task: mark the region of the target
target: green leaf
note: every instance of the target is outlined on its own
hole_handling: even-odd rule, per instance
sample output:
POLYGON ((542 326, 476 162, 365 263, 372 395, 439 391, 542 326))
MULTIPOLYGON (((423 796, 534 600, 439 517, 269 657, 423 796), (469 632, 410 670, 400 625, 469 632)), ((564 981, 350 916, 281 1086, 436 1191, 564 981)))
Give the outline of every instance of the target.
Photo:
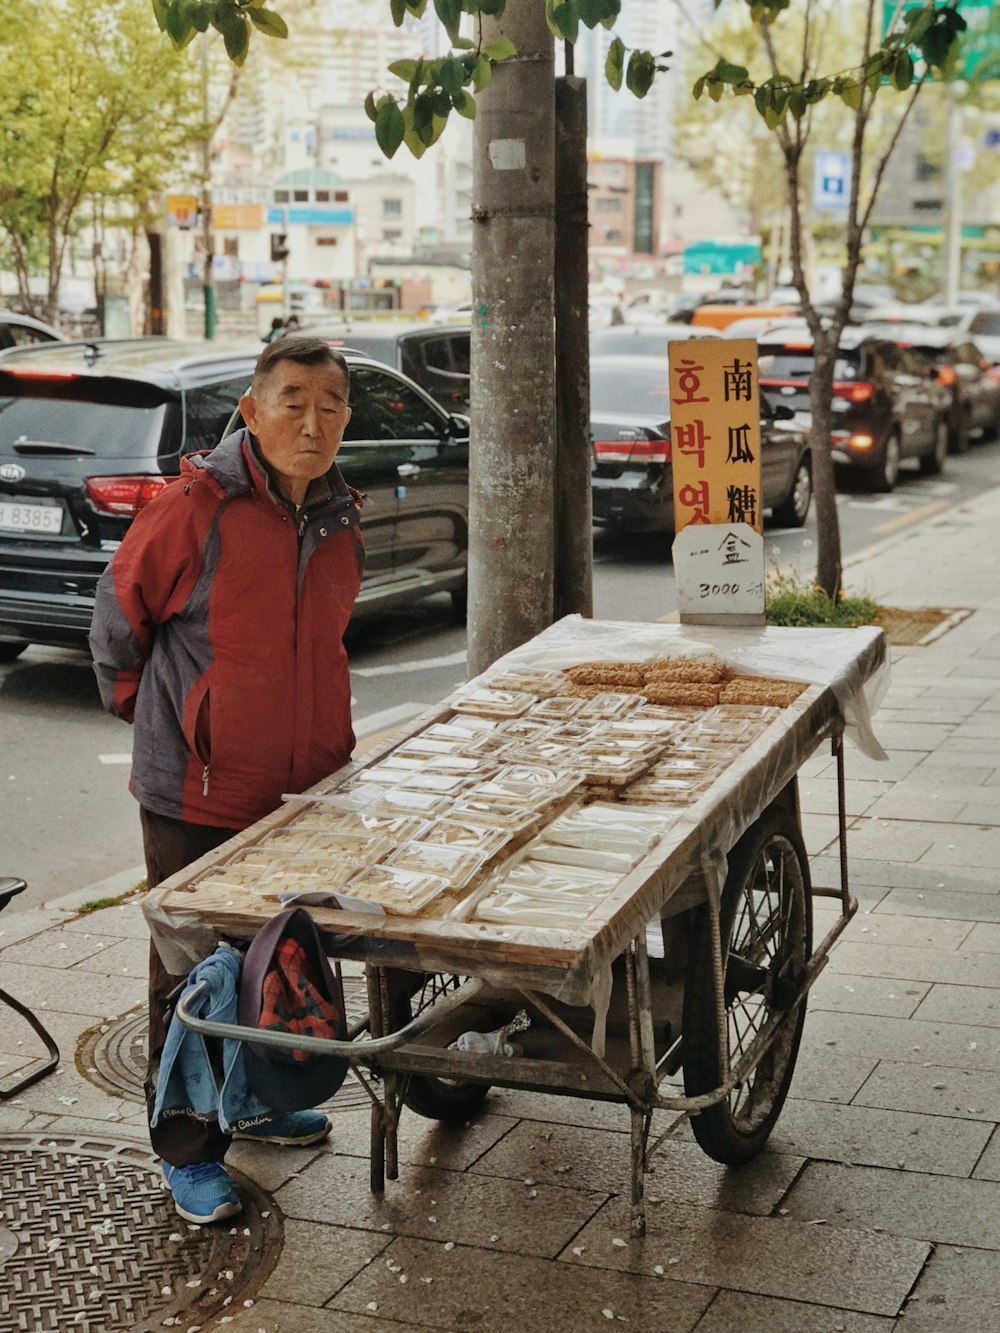
POLYGON ((434 7, 438 17, 448 34, 449 38, 453 43, 457 38, 460 22, 463 10, 461 0, 434 0, 434 7))
POLYGON ((861 106, 863 94, 863 84, 857 81, 845 81, 842 87, 836 90, 844 104, 852 110, 858 110, 861 106))
POLYGON ((364 102, 364 109, 366 114, 370 121, 375 122, 377 118, 377 110, 374 92, 369 91, 364 102))
POLYGON ((375 136, 380 149, 386 157, 392 158, 403 140, 405 131, 403 114, 393 98, 387 97, 379 105, 375 125, 375 136))
POLYGON ((794 89, 789 94, 787 100, 787 108, 791 115, 797 120, 801 120, 808 108, 809 103, 802 89, 794 89))
POLYGON ((152 0, 152 7, 154 12, 154 16, 161 32, 167 31, 166 25, 167 15, 169 8, 168 0, 152 0))
POLYGON ((188 5, 188 18, 193 28, 200 33, 206 32, 211 25, 214 7, 210 0, 204 0, 204 2, 188 5))
POLYGON ((644 97, 649 90, 655 75, 655 61, 652 55, 647 51, 633 51, 630 55, 626 71, 626 84, 629 90, 638 98, 644 97))
POLYGON ((453 57, 448 57, 441 62, 438 77, 439 86, 450 96, 454 96, 462 89, 466 75, 465 67, 462 61, 453 57))
POLYGON ((696 100, 700 99, 705 89, 706 83, 706 76, 702 76, 694 83, 692 90, 693 95, 696 100))
POLYGON ((492 69, 489 59, 483 55, 479 55, 472 73, 473 89, 478 93, 487 87, 492 77, 492 69))
POLYGON ((409 83, 412 79, 417 70, 419 62, 413 59, 403 59, 392 62, 388 67, 389 72, 395 75, 402 80, 409 83))
POLYGON ((165 14, 165 29, 176 47, 182 45, 192 30, 188 21, 186 11, 180 0, 172 0, 165 14))
POLYGON ((718 79, 731 84, 745 83, 749 77, 748 70, 744 67, 736 65, 720 60, 713 72, 718 79))
POLYGON ((756 90, 754 94, 754 100, 756 108, 759 114, 766 118, 766 114, 768 109, 773 107, 774 88, 769 84, 762 84, 756 90))
POLYGON ((503 61, 517 54, 517 49, 512 41, 505 36, 500 36, 484 49, 483 54, 491 61, 503 61))
POLYGON ((407 11, 405 0, 390 0, 390 13, 394 25, 398 27, 402 25, 407 11))
POLYGON ((546 0, 545 7, 546 19, 550 30, 555 36, 571 42, 576 42, 579 30, 579 16, 575 5, 569 0, 546 0))
POLYGON ((288 38, 288 28, 286 22, 278 13, 262 8, 251 8, 248 12, 251 21, 256 28, 264 34, 273 38, 288 38))
POLYGON ((232 62, 240 66, 244 63, 249 48, 250 32, 250 24, 241 14, 231 13, 223 21, 223 35, 226 52, 232 62))
MULTIPOLYGON (((605 72, 608 83, 616 91, 620 89, 623 81, 625 48, 622 39, 616 36, 610 43, 605 66, 605 72)), ((701 96, 696 84, 695 97, 701 96)))
POLYGON ((724 90, 724 85, 717 80, 712 79, 707 85, 709 94, 712 101, 717 103, 721 100, 724 90))
POLYGON ((465 90, 461 90, 453 100, 454 109, 461 115, 466 118, 471 120, 475 120, 477 112, 477 105, 474 97, 469 94, 465 90))
POLYGON ((903 91, 909 88, 912 84, 914 76, 914 63, 908 52, 904 50, 898 53, 891 76, 892 82, 897 90, 903 91))

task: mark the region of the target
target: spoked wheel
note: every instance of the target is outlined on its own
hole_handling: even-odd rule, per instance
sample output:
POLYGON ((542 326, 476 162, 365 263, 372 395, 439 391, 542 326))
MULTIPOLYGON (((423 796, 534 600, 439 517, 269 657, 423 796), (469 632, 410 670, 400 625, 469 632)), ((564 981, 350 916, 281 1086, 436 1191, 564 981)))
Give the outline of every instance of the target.
MULTIPOLYGON (((411 1110, 424 1117, 448 1123, 463 1123, 480 1109, 490 1089, 490 1085, 433 1076, 410 1074, 406 1080, 403 1101, 411 1110)), ((393 1029, 403 1026, 408 1020, 462 984, 463 977, 429 973, 424 975, 411 995, 400 995, 394 1003, 393 1029)))
POLYGON ((709 909, 700 908, 693 926, 683 1009, 684 1085, 688 1097, 711 1093, 720 1083, 719 1069, 733 1070, 771 1017, 786 1014, 764 1056, 724 1100, 692 1117, 692 1129, 701 1148, 716 1161, 735 1166, 751 1159, 764 1145, 778 1117, 788 1091, 805 1019, 806 997, 793 1007, 789 1002, 794 985, 812 951, 812 918, 808 863, 795 818, 775 809, 763 815, 732 849, 720 906, 720 927, 724 974, 726 1048, 719 1055, 720 1033, 714 989, 709 909))

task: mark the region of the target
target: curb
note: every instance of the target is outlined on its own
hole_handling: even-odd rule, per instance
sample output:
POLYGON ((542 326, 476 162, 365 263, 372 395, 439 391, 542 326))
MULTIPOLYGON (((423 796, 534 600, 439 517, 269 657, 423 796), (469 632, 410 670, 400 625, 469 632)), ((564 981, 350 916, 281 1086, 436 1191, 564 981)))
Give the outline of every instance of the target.
POLYGON ((42 909, 74 912, 85 903, 101 899, 118 897, 131 889, 145 877, 146 871, 144 863, 137 866, 117 872, 103 879, 54 899, 46 900, 42 905, 42 909))

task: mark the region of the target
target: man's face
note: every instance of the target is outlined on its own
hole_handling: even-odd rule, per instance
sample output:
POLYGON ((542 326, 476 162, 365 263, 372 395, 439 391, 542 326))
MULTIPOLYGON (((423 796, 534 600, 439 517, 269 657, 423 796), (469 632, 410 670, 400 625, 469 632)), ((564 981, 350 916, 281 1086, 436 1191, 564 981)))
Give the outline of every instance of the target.
POLYGON ((347 402, 347 386, 341 372, 336 367, 303 365, 290 361, 280 361, 253 394, 246 394, 239 402, 244 420, 258 441, 264 457, 278 475, 287 498, 300 503, 311 480, 324 474, 332 466, 351 415, 347 402))

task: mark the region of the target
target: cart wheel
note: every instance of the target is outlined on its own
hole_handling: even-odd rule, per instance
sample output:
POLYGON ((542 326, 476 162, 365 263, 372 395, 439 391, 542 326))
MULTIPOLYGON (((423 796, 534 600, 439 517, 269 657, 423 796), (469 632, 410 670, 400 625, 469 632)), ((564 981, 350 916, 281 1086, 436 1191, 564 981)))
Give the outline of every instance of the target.
MULTIPOLYGON (((808 862, 796 820, 786 812, 771 809, 752 826, 729 853, 729 868, 720 903, 720 934, 725 967, 726 1045, 723 1062, 719 1058, 719 1029, 713 981, 711 926, 707 908, 700 908, 693 925, 683 1011, 684 1085, 687 1096, 708 1094, 719 1085, 719 1067, 733 1067, 771 1016, 789 1007, 786 997, 812 951, 812 917, 808 862)), ((692 1128, 699 1145, 714 1160, 731 1165, 744 1164, 761 1150, 777 1120, 791 1081, 805 1017, 805 995, 777 1031, 772 1045, 750 1074, 723 1101, 691 1117, 692 1128)))
MULTIPOLYGON (((411 1110, 424 1117, 452 1124, 462 1123, 479 1111, 490 1089, 490 1085, 431 1076, 411 1074, 406 1081, 403 1101, 411 1110)), ((400 996, 398 1000, 399 1010, 394 1016, 393 1028, 401 1027, 414 1015, 430 1005, 447 992, 458 988, 464 978, 440 974, 425 974, 421 983, 411 996, 400 996)))

